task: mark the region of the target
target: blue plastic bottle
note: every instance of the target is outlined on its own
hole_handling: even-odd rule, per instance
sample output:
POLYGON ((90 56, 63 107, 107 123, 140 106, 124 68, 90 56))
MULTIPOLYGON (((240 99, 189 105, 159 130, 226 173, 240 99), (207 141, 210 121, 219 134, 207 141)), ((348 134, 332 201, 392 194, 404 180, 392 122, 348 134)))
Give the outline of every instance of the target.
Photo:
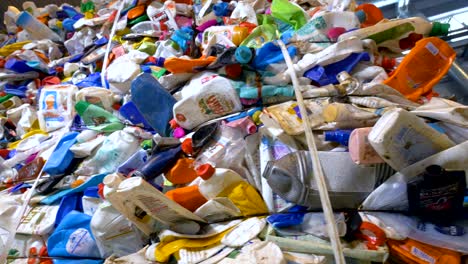
POLYGON ((170 136, 171 128, 170 130, 169 122, 173 117, 173 113, 172 111, 173 107, 176 102, 175 98, 164 89, 161 85, 151 74, 143 73, 136 78, 132 83, 131 88, 132 101, 143 116, 144 118, 154 130, 163 136, 170 136))
POLYGON ((63 174, 70 165, 74 157, 74 153, 69 150, 71 146, 76 143, 76 137, 80 134, 77 132, 69 132, 62 137, 59 142, 49 159, 45 164, 44 171, 51 175, 51 176, 63 174))

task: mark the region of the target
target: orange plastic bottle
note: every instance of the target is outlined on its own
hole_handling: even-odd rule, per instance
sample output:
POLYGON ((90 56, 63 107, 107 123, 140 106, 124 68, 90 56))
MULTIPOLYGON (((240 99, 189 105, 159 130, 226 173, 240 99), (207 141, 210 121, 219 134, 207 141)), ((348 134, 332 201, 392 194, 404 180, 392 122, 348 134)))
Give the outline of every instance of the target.
POLYGON ((457 252, 450 250, 433 246, 410 239, 408 239, 403 241, 391 240, 386 241, 390 251, 391 259, 399 260, 409 264, 425 264, 429 263, 440 264, 457 264, 461 263, 461 254, 457 252))
POLYGON ((183 187, 168 191, 165 195, 172 200, 176 202, 185 208, 193 212, 202 205, 207 202, 206 198, 201 194, 199 190, 198 185, 189 186, 183 187))
POLYGON ((139 5, 135 7, 128 11, 127 16, 128 19, 134 19, 143 15, 146 11, 146 6, 144 5, 139 5))
POLYGON ((198 176, 194 168, 194 159, 184 158, 180 158, 177 162, 172 168, 172 169, 165 174, 165 176, 171 183, 176 184, 186 184, 192 182, 195 178, 199 177, 198 176))
POLYGON ((208 56, 210 57, 202 57, 198 59, 187 59, 175 57, 171 57, 165 60, 164 64, 164 68, 165 68, 169 71, 174 74, 181 73, 188 73, 195 72, 197 71, 193 68, 207 66, 216 60, 216 57, 212 56, 208 56))
POLYGON ((402 61, 395 71, 394 74, 384 81, 384 84, 388 85, 397 90, 410 100, 417 101, 422 96, 430 95, 432 92, 432 88, 448 71, 456 55, 455 51, 444 41, 436 37, 431 37, 422 39, 416 43, 416 45, 406 57, 402 61))
POLYGON ((355 11, 357 11, 361 10, 365 13, 366 17, 365 21, 361 23, 361 27, 367 27, 372 26, 381 21, 384 17, 382 12, 379 8, 372 4, 368 3, 365 3, 358 6, 355 11))

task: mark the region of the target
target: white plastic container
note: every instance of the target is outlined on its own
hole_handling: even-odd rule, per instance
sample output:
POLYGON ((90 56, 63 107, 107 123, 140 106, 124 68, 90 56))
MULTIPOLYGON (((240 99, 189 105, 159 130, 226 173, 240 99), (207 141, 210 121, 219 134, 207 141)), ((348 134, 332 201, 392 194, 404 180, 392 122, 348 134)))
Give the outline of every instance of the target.
POLYGON ((181 90, 182 99, 175 104, 173 110, 174 117, 179 125, 186 129, 191 129, 209 120, 228 114, 242 110, 242 106, 238 94, 229 80, 214 73, 210 72, 206 72, 196 76, 194 76, 189 84, 181 90))
POLYGON ((109 203, 106 202, 99 207, 93 216, 90 223, 90 227, 94 237, 95 237, 98 248, 102 258, 106 258, 113 254, 119 257, 128 255, 136 252, 143 247, 147 242, 144 235, 123 215, 109 203))
POLYGON ((199 184, 199 191, 207 200, 212 199, 216 197, 227 188, 237 183, 244 181, 244 179, 238 174, 232 170, 229 169, 219 168, 214 169, 211 165, 205 164, 200 166, 197 170, 197 172, 202 179, 199 184))
POLYGON ((446 25, 436 22, 432 23, 420 17, 413 17, 411 18, 391 20, 387 22, 379 23, 373 26, 359 29, 345 33, 339 36, 338 41, 340 41, 354 37, 361 39, 369 38, 374 40, 379 47, 385 47, 395 52, 401 52, 402 50, 399 45, 399 40, 407 37, 412 33, 414 33, 426 36, 446 35, 448 30, 446 25))
POLYGON ((16 24, 26 30, 30 34, 31 38, 36 39, 34 40, 49 39, 55 41, 62 41, 61 37, 54 32, 49 28, 27 12, 23 11, 19 15, 16 21, 16 24))
POLYGON ((379 155, 394 169, 398 171, 410 165, 455 145, 446 135, 440 133, 425 123, 424 120, 402 109, 394 109, 385 113, 374 126, 368 137, 369 141, 379 155))
MULTIPOLYGON (((355 38, 342 40, 336 43, 317 53, 309 53, 305 55, 302 59, 292 66, 298 77, 299 76, 303 76, 306 71, 312 68, 317 65, 325 66, 342 60, 349 56, 352 53, 358 53, 364 51, 363 44, 361 40, 355 38)), ((290 82, 291 78, 289 73, 290 69, 277 75, 273 77, 268 77, 264 79, 266 83, 271 84, 286 84, 290 82)))
POLYGON ((37 113, 41 130, 48 132, 61 128, 68 124, 75 114, 74 107, 75 103, 74 96, 78 89, 75 85, 55 85, 53 86, 48 86, 42 89, 39 101, 39 110, 37 113))
POLYGON ((172 230, 176 231, 181 228, 187 231, 185 227, 190 224, 190 231, 196 233, 200 227, 194 220, 200 222, 205 222, 204 220, 170 199, 161 192, 140 177, 133 177, 126 179, 119 183, 119 179, 114 176, 110 179, 104 178, 104 184, 112 190, 105 192, 105 196, 120 213, 126 217, 132 222, 144 233, 148 235, 154 232, 157 222, 164 224, 172 230), (113 189, 118 184, 117 189, 113 189))
POLYGON ((359 28, 361 22, 358 16, 353 12, 347 11, 342 12, 322 12, 315 16, 306 24, 298 30, 296 31, 291 40, 292 41, 328 41, 327 34, 328 30, 332 28, 341 27, 350 30, 354 28, 359 28))

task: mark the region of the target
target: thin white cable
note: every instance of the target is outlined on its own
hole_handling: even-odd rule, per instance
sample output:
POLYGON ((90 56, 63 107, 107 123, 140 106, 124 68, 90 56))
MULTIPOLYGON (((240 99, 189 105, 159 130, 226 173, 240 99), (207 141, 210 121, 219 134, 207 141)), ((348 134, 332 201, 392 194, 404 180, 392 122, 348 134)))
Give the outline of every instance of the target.
MULTIPOLYGON (((21 220, 25 214, 30 201, 41 178, 43 171, 47 164, 50 159, 44 164, 35 180, 33 186, 29 190, 23 203, 20 211, 15 213, 13 224, 17 223, 14 229, 9 230, 9 235, 7 240, 5 244, 5 247, 3 251, 0 256, 0 263, 7 263, 8 252, 13 244, 16 234, 17 229, 21 222, 21 220)), ((66 126, 64 130, 68 131, 73 121, 72 119, 66 126)), ((54 142, 53 148, 54 152, 60 141, 60 137, 55 144, 54 142)), ((38 152, 37 156, 43 153, 46 149, 43 149, 38 152)))
POLYGON ((280 47, 286 63, 289 69, 290 74, 295 92, 297 103, 299 107, 302 118, 304 128, 308 147, 312 162, 313 174, 319 192, 321 204, 323 209, 325 218, 328 224, 327 225, 328 232, 334 254, 336 264, 342 264, 346 263, 345 261, 343 252, 331 204, 329 197, 324 175, 320 162, 316 145, 307 112, 299 85, 299 82, 293 67, 292 61, 284 44, 281 40, 277 40, 280 47))
POLYGON ((112 40, 115 34, 116 29, 118 21, 120 20, 120 16, 124 6, 125 0, 120 0, 120 5, 115 16, 113 24, 107 45, 106 51, 105 53, 101 74, 101 83, 102 87, 109 88, 106 83, 106 76, 108 64, 108 57, 110 53, 112 40))

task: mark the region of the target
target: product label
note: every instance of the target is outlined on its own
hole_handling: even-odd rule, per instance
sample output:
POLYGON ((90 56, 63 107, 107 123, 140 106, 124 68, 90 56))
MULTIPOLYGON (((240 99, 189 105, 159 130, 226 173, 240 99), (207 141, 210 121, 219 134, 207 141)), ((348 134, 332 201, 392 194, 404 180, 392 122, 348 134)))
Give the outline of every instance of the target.
POLYGON ((368 38, 373 40, 378 44, 379 44, 385 41, 394 39, 398 39, 406 34, 415 30, 414 26, 409 22, 402 24, 388 29, 369 36, 368 37, 368 38))
POLYGON ((435 56, 439 53, 439 49, 433 44, 434 43, 428 42, 425 47, 433 56, 435 56))
POLYGON ((455 196, 458 190, 458 184, 457 183, 438 188, 430 189, 422 189, 420 193, 420 206, 430 211, 441 211, 447 210, 451 208, 454 202, 455 196))
POLYGON ((88 256, 93 255, 92 252, 94 252, 96 248, 96 244, 92 236, 88 230, 83 228, 79 228, 72 233, 69 238, 66 245, 66 250, 70 255, 79 256, 88 256))
POLYGON ((311 41, 324 41, 329 40, 327 36, 326 36, 318 30, 323 30, 327 28, 327 26, 326 22, 323 17, 317 17, 306 24, 297 31, 296 30, 296 35, 299 41, 300 40, 311 39, 311 41))
POLYGON ((224 28, 219 30, 205 31, 205 33, 203 35, 203 44, 206 45, 213 36, 218 35, 222 35, 226 37, 228 39, 232 40, 232 33, 230 29, 224 28))
POLYGON ((402 127, 398 133, 397 133, 392 142, 388 143, 393 145, 392 146, 393 151, 394 155, 392 155, 393 163, 400 163, 403 168, 409 165, 417 162, 438 152, 440 149, 435 146, 432 142, 430 138, 423 134, 422 134, 410 127, 402 127))
POLYGON ((414 247, 412 247, 411 250, 411 254, 418 258, 428 262, 432 264, 436 263, 434 258, 430 256, 426 253, 418 248, 414 247))
POLYGON ((229 113, 233 110, 234 106, 234 103, 230 100, 223 96, 219 94, 211 94, 207 96, 200 99, 198 103, 199 108, 202 113, 209 116, 212 115, 223 115, 229 113))

